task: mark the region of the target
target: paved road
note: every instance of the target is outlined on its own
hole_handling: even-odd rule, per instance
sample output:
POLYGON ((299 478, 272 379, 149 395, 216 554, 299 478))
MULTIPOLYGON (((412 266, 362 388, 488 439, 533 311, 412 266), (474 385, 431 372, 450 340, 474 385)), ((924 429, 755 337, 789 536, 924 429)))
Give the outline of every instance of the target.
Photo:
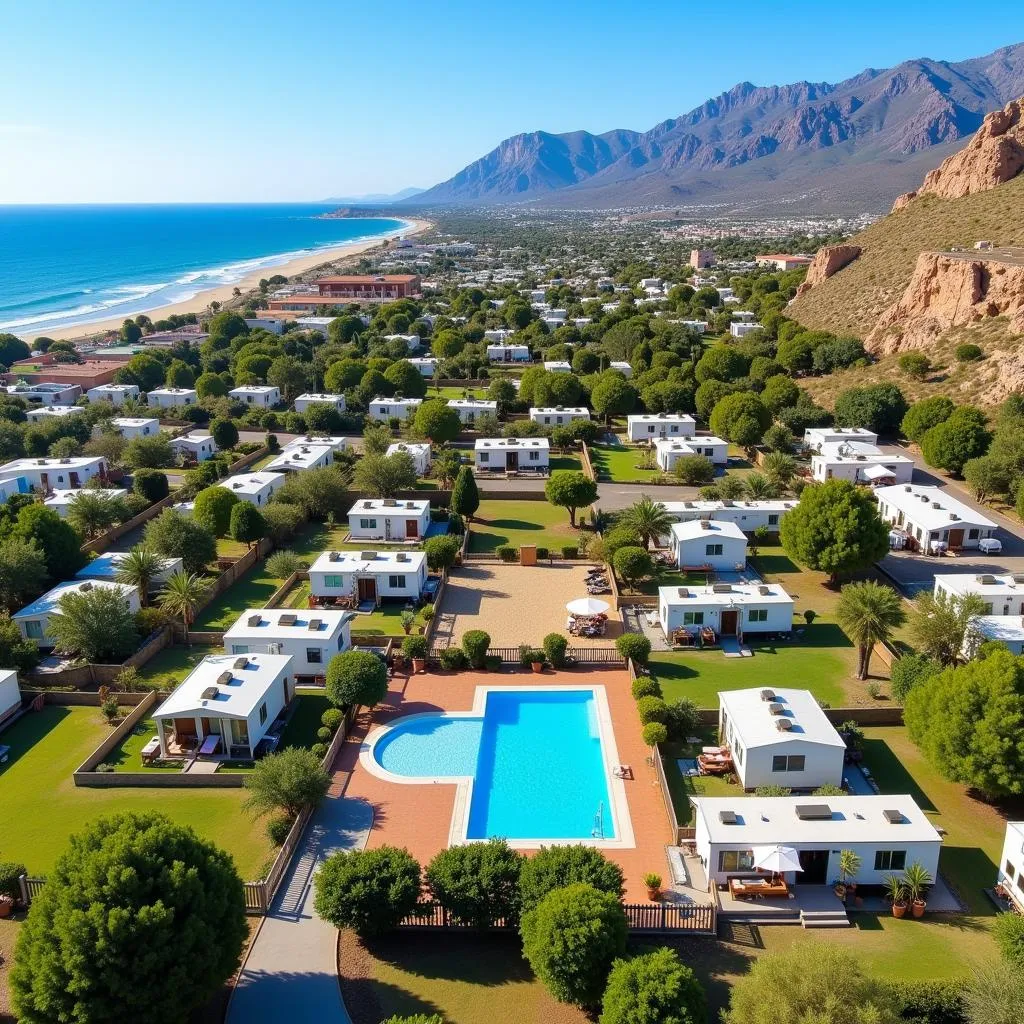
POLYGON ((333 790, 316 813, 283 881, 269 915, 265 919, 242 972, 228 1009, 227 1024, 349 1024, 350 1019, 342 1001, 337 974, 336 929, 317 917, 313 909, 312 878, 319 863, 334 852, 364 847, 373 821, 372 808, 363 801, 347 799, 333 790))

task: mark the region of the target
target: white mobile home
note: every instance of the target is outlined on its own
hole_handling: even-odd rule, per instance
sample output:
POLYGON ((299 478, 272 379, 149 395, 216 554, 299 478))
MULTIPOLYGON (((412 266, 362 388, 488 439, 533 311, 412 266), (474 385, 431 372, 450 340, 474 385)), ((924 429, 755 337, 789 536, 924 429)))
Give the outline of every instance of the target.
POLYGON ((424 378, 432 378, 436 373, 440 360, 433 357, 415 357, 408 360, 424 378))
POLYGON ((26 416, 29 422, 38 423, 74 415, 84 412, 84 407, 75 405, 55 405, 26 410, 26 416))
POLYGON ((550 448, 548 439, 541 437, 527 437, 525 438, 485 438, 475 440, 474 453, 477 472, 506 472, 530 470, 544 473, 548 471, 550 463, 550 448))
POLYGON ((137 588, 124 584, 101 580, 79 580, 60 583, 30 604, 12 615, 12 618, 24 638, 37 641, 40 646, 53 648, 54 641, 48 632, 50 616, 60 612, 60 601, 65 595, 87 592, 94 588, 108 588, 117 590, 124 597, 133 613, 138 612, 141 606, 137 588))
MULTIPOLYGON (((76 579, 98 579, 114 581, 118 570, 121 564, 127 556, 127 552, 108 551, 97 556, 76 573, 76 579)), ((163 583, 173 574, 182 570, 183 560, 177 557, 164 557, 162 561, 162 567, 153 579, 153 590, 158 590, 163 583)))
POLYGON ((271 497, 285 483, 287 475, 277 472, 260 471, 252 473, 244 473, 230 476, 219 482, 217 486, 225 487, 233 492, 240 500, 247 501, 261 507, 267 504, 271 497))
POLYGON ((148 392, 147 397, 147 404, 159 408, 170 408, 185 407, 197 404, 198 398, 196 389, 190 388, 165 387, 148 392))
POLYGON ((329 447, 337 454, 346 450, 349 440, 343 435, 312 435, 308 434, 293 438, 282 447, 281 451, 288 451, 298 448, 312 446, 325 446, 329 447))
POLYGON ((328 609, 307 611, 272 608, 254 609, 244 611, 224 635, 225 652, 232 655, 263 653, 289 655, 292 661, 290 670, 297 682, 300 677, 323 677, 332 658, 351 647, 350 630, 354 612, 328 609))
POLYGON ((6 386, 6 392, 10 395, 22 398, 28 402, 36 402, 47 407, 58 405, 73 405, 82 394, 82 388, 78 385, 47 383, 32 384, 24 383, 14 383, 6 386))
POLYGON ((715 466, 725 466, 728 462, 728 442, 710 435, 702 435, 685 440, 674 440, 670 438, 657 438, 654 442, 657 464, 664 472, 672 472, 677 462, 682 458, 695 455, 702 456, 710 460, 715 466))
POLYGON ((318 599, 350 600, 359 604, 370 602, 376 606, 383 598, 413 600, 418 599, 427 580, 426 555, 421 551, 333 551, 323 552, 309 569, 310 588, 311 596, 318 599))
POLYGON ((661 502, 670 516, 677 522, 688 522, 704 518, 713 520, 734 522, 748 535, 763 525, 772 533, 777 533, 782 516, 799 504, 796 500, 773 499, 758 501, 710 500, 678 501, 665 501, 661 502))
POLYGON ((803 443, 806 448, 819 452, 825 444, 836 444, 853 441, 877 445, 878 434, 865 428, 855 427, 821 427, 819 428, 806 428, 803 443))
POLYGON ((56 511, 61 518, 66 518, 70 509, 79 496, 84 493, 97 496, 109 501, 123 500, 127 498, 128 493, 126 489, 94 489, 73 488, 71 489, 56 489, 50 492, 48 497, 44 501, 45 506, 56 511))
POLYGON ((159 419, 144 417, 115 417, 109 421, 125 440, 131 440, 138 437, 155 436, 160 433, 159 419))
POLYGON ((1004 889, 1019 913, 1024 914, 1024 822, 1007 822, 1002 853, 998 867, 997 881, 1004 889))
POLYGON ((370 540, 400 541, 419 540, 425 537, 430 525, 430 503, 425 500, 386 499, 360 499, 348 512, 351 539, 355 541, 370 540))
POLYGON ((840 786, 842 782, 846 745, 810 691, 802 689, 756 689, 719 692, 719 736, 731 751, 735 770, 743 787, 749 791, 761 786, 777 785, 796 790, 812 790, 825 785, 840 786))
POLYGON ((477 417, 488 415, 497 416, 497 402, 493 400, 471 399, 452 399, 447 402, 448 407, 455 409, 459 416, 461 422, 465 425, 472 425, 477 417))
POLYGON ((938 487, 906 484, 877 488, 875 494, 881 517, 905 535, 905 547, 930 553, 947 548, 953 550, 978 548, 981 540, 995 536, 997 529, 996 524, 976 510, 952 497, 949 491, 938 487))
POLYGON ((985 604, 984 615, 999 616, 1024 616, 1024 574, 1017 573, 993 574, 978 574, 966 572, 951 574, 939 574, 934 577, 933 591, 936 597, 961 597, 971 594, 981 597, 985 604))
POLYGON ((200 755, 252 759, 265 736, 295 695, 290 656, 259 653, 250 655, 212 655, 204 658, 153 714, 163 758, 198 751, 200 755))
POLYGON ((531 357, 529 347, 525 345, 493 344, 488 344, 486 348, 486 354, 489 362, 508 363, 522 363, 529 362, 531 357))
POLYGON ((269 463, 264 467, 264 471, 270 473, 287 473, 328 467, 334 463, 334 448, 324 445, 301 445, 283 450, 269 463))
POLYGON ((633 374, 632 368, 629 362, 623 361, 613 361, 609 363, 609 368, 617 371, 628 379, 632 378, 633 374))
POLYGON ((998 642, 1008 649, 1014 655, 1024 654, 1024 621, 1018 616, 982 615, 972 618, 963 645, 963 655, 970 660, 974 658, 980 645, 990 641, 998 642))
POLYGON ((721 583, 694 587, 659 587, 659 619, 662 630, 668 639, 676 629, 698 630, 706 626, 714 630, 717 636, 735 636, 740 639, 749 634, 764 633, 789 633, 792 628, 794 601, 779 584, 739 584, 721 583))
POLYGON ((556 373, 571 373, 571 365, 568 361, 562 360, 549 360, 543 362, 543 366, 546 371, 556 373))
POLYGON ((529 417, 532 422, 545 426, 559 426, 568 425, 578 420, 590 420, 590 411, 585 407, 557 407, 530 407, 529 412, 529 417))
POLYGON ((121 406, 127 399, 140 399, 140 390, 138 386, 133 384, 119 384, 109 383, 90 388, 87 392, 88 399, 93 402, 107 401, 116 406, 121 406))
POLYGON ((331 406, 339 412, 346 412, 346 401, 343 394, 321 393, 305 393, 296 397, 294 404, 295 411, 300 414, 306 412, 311 405, 326 405, 331 406))
POLYGON ((11 669, 0 669, 0 725, 20 710, 22 700, 16 671, 11 669))
POLYGON ((419 398, 391 398, 377 397, 369 403, 369 415, 371 419, 380 422, 386 422, 391 419, 404 420, 413 417, 423 400, 419 398))
POLYGON ((418 476, 425 476, 429 470, 431 462, 431 445, 427 442, 414 443, 410 442, 399 442, 390 445, 385 452, 387 456, 402 453, 407 454, 412 458, 415 469, 418 476))
POLYGON ((234 400, 253 407, 269 408, 281 402, 281 394, 279 388, 267 385, 243 385, 231 389, 227 394, 234 400))
POLYGON ((729 330, 732 337, 740 339, 753 332, 762 329, 762 324, 757 322, 735 322, 730 324, 729 330))
POLYGON ((755 876, 754 861, 757 851, 784 845, 797 849, 802 871, 785 873, 787 884, 826 885, 839 878, 838 862, 842 850, 850 849, 859 856, 862 865, 854 881, 864 885, 880 886, 890 874, 898 875, 912 863, 920 863, 935 879, 943 839, 910 795, 872 795, 813 798, 805 797, 690 797, 695 810, 695 846, 710 881, 724 885, 730 877, 755 876))
POLYGON ((386 341, 404 341, 408 352, 413 352, 419 349, 422 344, 422 340, 418 334, 393 334, 384 336, 386 341))
POLYGON ((857 441, 846 441, 839 443, 824 443, 811 458, 812 477, 819 482, 835 479, 843 479, 856 483, 877 486, 887 486, 911 482, 914 465, 913 460, 903 455, 885 453, 872 443, 857 441))
POLYGON ((627 417, 628 438, 632 442, 652 441, 658 438, 692 438, 696 431, 696 422, 693 416, 682 413, 633 414, 627 417))
POLYGON ((29 481, 23 476, 19 475, 2 475, 0 478, 0 504, 6 503, 13 494, 25 494, 30 492, 31 488, 29 481))
POLYGON ((217 446, 211 434, 194 433, 188 435, 172 438, 170 442, 172 448, 186 461, 204 462, 217 452, 217 446))
POLYGON ((732 522, 700 519, 693 521, 673 524, 671 531, 671 545, 677 567, 707 567, 720 571, 729 571, 745 567, 747 554, 747 537, 738 525, 732 522))
POLYGON ((0 476, 23 476, 33 488, 45 492, 58 489, 72 489, 80 487, 93 478, 97 478, 106 483, 108 470, 106 460, 100 457, 83 457, 61 458, 25 458, 17 459, 0 466, 0 476))

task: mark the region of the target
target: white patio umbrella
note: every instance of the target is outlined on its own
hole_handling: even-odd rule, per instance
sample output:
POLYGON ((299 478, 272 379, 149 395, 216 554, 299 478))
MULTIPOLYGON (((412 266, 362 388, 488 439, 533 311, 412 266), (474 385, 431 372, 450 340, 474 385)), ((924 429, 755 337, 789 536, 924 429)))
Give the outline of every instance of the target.
POLYGON ((753 858, 753 867, 777 873, 792 871, 798 872, 802 871, 798 851, 791 847, 783 845, 775 845, 771 846, 756 846, 752 848, 753 858))
POLYGON ((594 615, 608 611, 610 604, 605 601, 593 598, 580 598, 567 603, 566 608, 571 614, 583 616, 594 615))

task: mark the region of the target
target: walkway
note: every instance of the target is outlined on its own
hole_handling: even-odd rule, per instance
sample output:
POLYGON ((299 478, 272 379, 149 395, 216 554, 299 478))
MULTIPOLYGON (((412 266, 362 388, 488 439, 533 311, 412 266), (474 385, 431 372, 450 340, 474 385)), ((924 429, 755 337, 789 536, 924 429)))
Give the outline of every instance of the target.
POLYGON ((316 916, 313 910, 312 876, 319 862, 337 851, 365 847, 373 819, 372 809, 366 802, 341 797, 337 782, 313 818, 277 893, 271 911, 264 921, 244 967, 228 1011, 227 1024, 305 1024, 348 1024, 349 1018, 341 999, 337 975, 336 930, 316 916))

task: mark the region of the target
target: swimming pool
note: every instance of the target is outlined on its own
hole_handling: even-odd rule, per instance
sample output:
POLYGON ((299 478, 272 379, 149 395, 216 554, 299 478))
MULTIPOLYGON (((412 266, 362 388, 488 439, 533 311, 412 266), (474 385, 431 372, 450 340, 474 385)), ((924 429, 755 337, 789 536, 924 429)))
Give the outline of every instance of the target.
POLYGON ((502 837, 514 844, 581 841, 596 845, 633 845, 622 781, 613 777, 609 768, 618 762, 604 687, 478 687, 473 711, 415 714, 370 734, 361 755, 366 768, 397 783, 452 783, 458 786, 451 836, 453 842, 502 837))

